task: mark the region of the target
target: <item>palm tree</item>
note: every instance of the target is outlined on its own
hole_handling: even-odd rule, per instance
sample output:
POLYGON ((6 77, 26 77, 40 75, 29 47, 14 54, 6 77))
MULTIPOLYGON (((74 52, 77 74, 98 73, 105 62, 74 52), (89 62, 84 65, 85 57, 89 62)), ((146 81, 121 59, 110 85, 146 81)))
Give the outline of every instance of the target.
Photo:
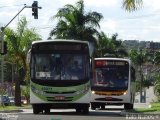
POLYGON ((68 39, 75 39, 89 41, 93 43, 96 43, 97 41, 97 37, 95 37, 99 35, 99 33, 97 30, 97 28, 100 28, 99 22, 103 17, 100 13, 96 12, 90 12, 86 13, 84 9, 84 4, 83 0, 81 0, 76 3, 76 6, 75 6, 68 4, 64 6, 64 8, 59 9, 59 10, 55 16, 53 16, 53 19, 57 18, 58 20, 58 22, 55 28, 50 32, 50 36, 54 36, 53 35, 57 38, 68 39))
POLYGON ((101 32, 99 36, 99 39, 96 51, 96 57, 127 57, 128 55, 127 51, 126 51, 122 45, 122 43, 119 39, 118 41, 117 39, 118 34, 117 33, 113 34, 111 38, 108 38, 106 34, 103 32, 101 32))
MULTIPOLYGON (((155 82, 154 85, 155 83, 154 88, 154 92, 160 102, 160 77, 159 73, 160 69, 159 67, 157 68, 158 67, 153 67, 155 68, 154 71, 158 72, 158 76, 157 74, 155 82)), ((159 66, 160 64, 160 51, 156 51, 158 52, 155 52, 154 56, 154 60, 152 61, 154 61, 154 65, 157 66, 159 66)))
MULTIPOLYGON (((6 56, 7 60, 15 64, 16 64, 16 70, 15 87, 15 103, 18 107, 19 106, 21 105, 20 94, 21 96, 20 87, 20 77, 19 70, 23 70, 26 73, 27 70, 26 57, 27 52, 29 49, 32 41, 35 40, 40 39, 40 36, 36 33, 34 29, 28 29, 27 26, 27 21, 25 17, 22 17, 18 23, 17 26, 17 31, 13 31, 12 29, 7 28, 5 31, 5 36, 6 34, 5 40, 7 41, 8 49, 8 55, 6 56)), ((23 78, 24 80, 24 77, 23 78)))
POLYGON ((154 93, 158 98, 159 102, 160 100, 160 75, 157 75, 155 84, 154 89, 154 93))
POLYGON ((99 36, 98 44, 97 47, 95 55, 96 54, 95 56, 98 57, 103 57, 107 54, 109 54, 113 53, 114 49, 115 49, 115 45, 113 44, 112 39, 108 38, 106 34, 103 32, 101 32, 99 36))
POLYGON ((154 64, 160 64, 160 51, 156 51, 158 52, 155 52, 154 57, 154 64))
POLYGON ((112 42, 115 46, 114 51, 113 53, 115 57, 127 57, 128 55, 128 54, 127 50, 123 47, 122 42, 122 41, 117 39, 118 35, 116 32, 115 34, 113 34, 111 38, 112 42))
POLYGON ((144 77, 143 70, 143 66, 147 61, 147 59, 148 55, 146 51, 141 49, 137 49, 139 50, 131 50, 130 55, 130 57, 134 64, 138 67, 140 76, 140 102, 142 102, 142 93, 143 87, 144 77))
POLYGON ((123 5, 122 6, 125 10, 130 12, 135 11, 142 7, 143 3, 143 0, 123 0, 123 5))

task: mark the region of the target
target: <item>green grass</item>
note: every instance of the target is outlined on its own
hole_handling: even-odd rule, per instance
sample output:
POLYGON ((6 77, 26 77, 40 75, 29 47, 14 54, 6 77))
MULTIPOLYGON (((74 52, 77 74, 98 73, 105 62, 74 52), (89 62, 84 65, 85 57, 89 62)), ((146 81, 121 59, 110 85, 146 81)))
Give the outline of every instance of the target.
POLYGON ((160 113, 160 102, 155 102, 157 103, 151 103, 151 108, 140 108, 132 110, 127 111, 129 112, 140 113, 151 113, 149 112, 154 113, 152 112, 156 113, 160 113))
POLYGON ((29 105, 15 106, 1 106, 0 104, 0 111, 11 110, 19 110, 20 109, 31 108, 31 106, 29 105))

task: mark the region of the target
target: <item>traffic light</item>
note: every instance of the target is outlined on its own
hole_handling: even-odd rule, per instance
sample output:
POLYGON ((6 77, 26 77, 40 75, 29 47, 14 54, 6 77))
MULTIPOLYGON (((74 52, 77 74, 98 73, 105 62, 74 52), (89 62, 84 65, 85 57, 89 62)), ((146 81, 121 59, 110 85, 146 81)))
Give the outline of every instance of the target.
POLYGON ((2 46, 2 40, 0 46, 1 49, 0 54, 3 55, 7 54, 7 42, 5 40, 2 46))
POLYGON ((34 19, 38 19, 38 2, 36 1, 34 1, 32 5, 32 14, 34 17, 34 19))

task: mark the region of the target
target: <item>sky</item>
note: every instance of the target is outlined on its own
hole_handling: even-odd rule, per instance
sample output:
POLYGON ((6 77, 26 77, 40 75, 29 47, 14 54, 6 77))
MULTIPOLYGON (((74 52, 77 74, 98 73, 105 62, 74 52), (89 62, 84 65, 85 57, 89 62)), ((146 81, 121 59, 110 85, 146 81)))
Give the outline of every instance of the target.
MULTIPOLYGON (((160 0, 143 0, 143 7, 140 9, 134 12, 129 12, 125 11, 122 7, 122 4, 123 0, 84 0, 85 10, 85 12, 91 12, 95 11, 100 13, 104 16, 100 23, 101 28, 96 30, 102 31, 109 37, 111 37, 114 33, 118 33, 118 39, 126 40, 130 40, 151 41, 160 42, 160 21, 159 23, 160 17, 160 0)), ((57 13, 57 12, 59 8, 61 8, 65 6, 63 5, 70 4, 75 5, 75 3, 79 0, 37 0, 38 2, 38 6, 42 7, 43 8, 38 10, 38 19, 34 19, 32 15, 32 9, 30 8, 26 8, 7 26, 15 30, 16 30, 16 26, 18 21, 22 16, 26 16, 26 18, 28 22, 28 27, 31 28, 35 28, 40 35, 41 35, 43 39, 47 39, 49 36, 50 31, 56 26, 57 22, 57 20, 50 19, 57 13)), ((0 27, 6 25, 24 6, 25 3, 27 6, 31 6, 34 0, 0 0, 0 27)))

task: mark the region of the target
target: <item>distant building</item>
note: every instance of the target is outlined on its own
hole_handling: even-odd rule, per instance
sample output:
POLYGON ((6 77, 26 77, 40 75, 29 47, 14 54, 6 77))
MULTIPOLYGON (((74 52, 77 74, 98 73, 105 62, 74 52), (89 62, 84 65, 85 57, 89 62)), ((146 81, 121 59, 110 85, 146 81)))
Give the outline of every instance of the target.
POLYGON ((151 51, 156 51, 160 50, 160 42, 147 41, 137 40, 124 40, 123 42, 122 40, 122 45, 127 48, 131 49, 135 49, 135 50, 140 48, 141 49, 147 49, 151 51))
POLYGON ((158 42, 149 42, 146 44, 146 48, 152 50, 152 51, 156 51, 160 49, 160 43, 158 42))

